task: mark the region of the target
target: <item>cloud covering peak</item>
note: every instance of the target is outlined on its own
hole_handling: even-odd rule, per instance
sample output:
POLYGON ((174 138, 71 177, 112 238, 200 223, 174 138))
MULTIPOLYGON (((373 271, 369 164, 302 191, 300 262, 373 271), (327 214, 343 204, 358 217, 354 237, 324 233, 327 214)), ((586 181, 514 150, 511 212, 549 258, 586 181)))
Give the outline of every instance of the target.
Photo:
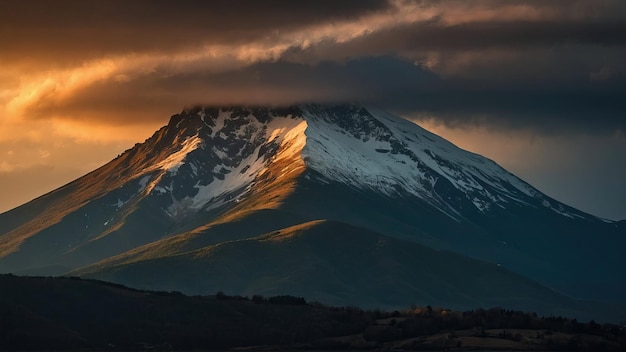
MULTIPOLYGON (((114 0, 14 1, 0 1, 0 156, 0 172, 25 168, 16 144, 39 143, 41 150, 51 151, 50 161, 65 143, 132 143, 145 136, 183 106, 202 104, 280 104, 304 101, 332 102, 351 99, 374 104, 412 118, 450 129, 485 129, 503 134, 569 137, 587 135, 617 139, 616 145, 626 149, 626 59, 626 2, 619 0, 560 0, 538 1, 514 0, 404 0, 290 1, 218 0, 214 1, 114 0), (44 145, 50 132, 58 146, 44 145)), ((626 161, 615 156, 612 163, 626 165, 626 161)))

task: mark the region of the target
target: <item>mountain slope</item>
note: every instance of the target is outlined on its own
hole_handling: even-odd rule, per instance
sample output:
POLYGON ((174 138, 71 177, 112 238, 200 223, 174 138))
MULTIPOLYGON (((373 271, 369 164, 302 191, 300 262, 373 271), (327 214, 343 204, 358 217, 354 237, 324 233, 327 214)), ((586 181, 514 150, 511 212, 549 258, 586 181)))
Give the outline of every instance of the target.
MULTIPOLYGON (((4 271, 28 271, 41 274, 60 274, 74 267, 78 267, 165 237, 193 224, 203 224, 214 216, 212 211, 226 203, 234 203, 237 194, 247 191, 246 187, 255 185, 255 193, 289 193, 290 178, 283 177, 279 182, 275 182, 276 175, 288 164, 290 173, 295 174, 303 167, 293 140, 289 138, 303 121, 288 117, 295 113, 285 109, 272 111, 284 118, 273 121, 261 116, 254 123, 235 113, 206 108, 194 120, 174 115, 169 124, 143 143, 137 145, 101 168, 59 189, 0 216, 0 227, 4 232, 0 238, 0 268, 4 271)), ((276 198, 264 198, 262 207, 271 207, 276 198)))
POLYGON ((181 254, 114 266, 88 267, 72 274, 157 290, 180 290, 188 294, 205 294, 227 288, 230 292, 247 295, 257 294, 270 295, 287 294, 306 297, 335 305, 355 304, 362 307, 398 309, 412 302, 423 302, 438 306, 449 306, 453 301, 452 308, 467 309, 475 307, 505 306, 517 309, 536 309, 541 313, 552 312, 580 317, 579 303, 518 275, 513 274, 497 265, 474 260, 449 252, 433 250, 415 243, 394 239, 363 229, 333 221, 313 221, 279 230, 250 239, 224 242, 181 254))

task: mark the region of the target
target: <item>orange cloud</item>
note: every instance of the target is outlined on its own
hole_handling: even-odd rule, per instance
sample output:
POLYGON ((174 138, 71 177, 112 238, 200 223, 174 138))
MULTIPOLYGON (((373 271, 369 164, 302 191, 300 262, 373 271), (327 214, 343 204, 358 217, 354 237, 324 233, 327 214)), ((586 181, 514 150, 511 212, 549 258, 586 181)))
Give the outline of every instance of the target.
POLYGON ((78 144, 90 143, 109 144, 118 144, 122 142, 130 146, 147 138, 155 131, 167 123, 167 118, 165 115, 162 121, 156 121, 151 124, 146 123, 133 125, 123 125, 123 126, 87 121, 76 121, 59 119, 53 122, 53 134, 59 138, 66 138, 78 144))
POLYGON ((422 9, 409 2, 397 1, 391 11, 370 14, 358 18, 319 24, 293 31, 277 33, 260 41, 231 46, 220 44, 192 46, 172 52, 149 52, 110 56, 85 62, 75 67, 65 68, 27 75, 23 75, 21 84, 15 88, 13 96, 7 104, 7 112, 13 115, 29 117, 45 115, 60 118, 68 117, 55 115, 54 110, 65 106, 70 99, 79 92, 99 82, 112 81, 122 83, 130 81, 137 77, 149 75, 166 75, 187 74, 200 71, 205 72, 217 72, 235 69, 261 61, 276 61, 287 51, 294 47, 304 48, 329 40, 339 43, 346 42, 375 31, 385 29, 405 23, 427 20, 437 14, 427 9, 422 9))

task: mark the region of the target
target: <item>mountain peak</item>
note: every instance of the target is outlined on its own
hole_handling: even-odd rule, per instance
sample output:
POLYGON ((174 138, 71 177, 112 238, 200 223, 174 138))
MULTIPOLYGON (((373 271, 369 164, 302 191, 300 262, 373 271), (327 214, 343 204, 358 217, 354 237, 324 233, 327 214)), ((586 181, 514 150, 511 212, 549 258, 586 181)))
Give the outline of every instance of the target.
POLYGON ((223 106, 215 105, 199 105, 186 108, 180 113, 172 116, 167 126, 180 126, 182 121, 192 122, 199 120, 205 122, 209 125, 214 126, 213 122, 219 118, 236 119, 252 117, 259 123, 268 123, 273 117, 280 116, 290 116, 294 118, 302 116, 302 111, 300 107, 296 105, 288 106, 269 106, 253 105, 249 106, 241 105, 227 105, 223 106))
POLYGON ((187 108, 171 118, 160 144, 152 149, 173 148, 168 160, 154 162, 175 174, 181 165, 189 164, 194 171, 190 177, 197 179, 200 186, 207 186, 215 180, 231 179, 235 173, 249 175, 245 182, 240 175, 230 184, 237 189, 248 187, 272 165, 271 159, 280 159, 289 154, 288 160, 298 159, 305 164, 308 177, 343 183, 353 187, 372 190, 390 196, 407 195, 419 197, 453 219, 460 221, 470 213, 486 213, 516 205, 530 204, 536 207, 545 207, 560 215, 572 218, 594 218, 551 199, 484 157, 464 151, 445 140, 400 117, 356 103, 336 104, 307 104, 288 106, 198 106, 187 108), (198 174, 198 170, 205 170, 203 175, 198 174), (206 168, 213 170, 207 173, 206 168))

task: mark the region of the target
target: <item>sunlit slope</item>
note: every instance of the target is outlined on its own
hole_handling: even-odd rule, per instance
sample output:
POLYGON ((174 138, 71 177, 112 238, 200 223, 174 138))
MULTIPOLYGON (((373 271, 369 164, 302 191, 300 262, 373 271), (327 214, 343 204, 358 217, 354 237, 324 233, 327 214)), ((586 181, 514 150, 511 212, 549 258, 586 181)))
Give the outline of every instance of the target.
MULTIPOLYGON (((5 232, 0 235, 0 271, 7 272, 45 274, 59 274, 173 235, 207 226, 225 211, 238 205, 241 196, 245 193, 246 209, 276 207, 280 200, 293 189, 293 179, 305 169, 300 154, 303 145, 306 122, 287 110, 267 110, 254 116, 231 110, 205 109, 187 112, 173 117, 169 124, 143 143, 137 145, 101 168, 51 193, 4 214, 0 214, 0 226, 5 232), (279 114, 281 119, 272 119, 271 114, 279 114)), ((235 216, 239 210, 235 209, 228 217, 235 216)))

